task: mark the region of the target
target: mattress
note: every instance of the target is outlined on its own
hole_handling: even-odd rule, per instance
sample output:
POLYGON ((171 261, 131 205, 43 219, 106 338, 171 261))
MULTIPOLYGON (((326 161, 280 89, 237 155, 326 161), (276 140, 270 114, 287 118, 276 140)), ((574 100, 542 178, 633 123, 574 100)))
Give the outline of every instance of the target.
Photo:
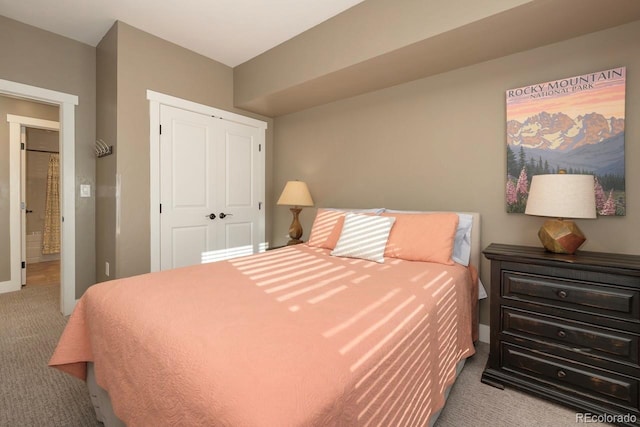
POLYGON ((115 414, 129 426, 156 425, 306 426, 317 425, 423 425, 443 407, 445 390, 455 381, 457 363, 473 354, 472 319, 478 293, 467 267, 389 259, 383 264, 330 256, 328 250, 298 245, 243 258, 144 275, 93 285, 78 302, 49 364, 84 380, 87 374, 87 361, 94 364, 96 383, 109 394, 115 414))

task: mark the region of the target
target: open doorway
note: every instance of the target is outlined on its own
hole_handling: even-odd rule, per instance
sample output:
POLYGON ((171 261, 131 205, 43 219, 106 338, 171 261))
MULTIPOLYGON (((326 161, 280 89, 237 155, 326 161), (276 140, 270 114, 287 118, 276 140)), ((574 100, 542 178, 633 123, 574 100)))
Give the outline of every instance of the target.
POLYGON ((60 217, 59 132, 56 130, 27 127, 24 130, 23 182, 21 199, 24 203, 23 249, 25 264, 25 271, 22 280, 22 286, 47 286, 60 285, 60 260, 61 254, 60 217))
MULTIPOLYGON (((75 288, 75 183, 75 109, 78 104, 78 96, 0 79, 0 94, 11 99, 22 99, 50 105, 57 106, 60 137, 60 172, 61 244, 60 277, 60 310, 65 315, 70 315, 76 303, 75 288)), ((9 196, 6 205, 4 198, 0 212, 8 217, 8 225, 4 216, 0 222, 0 229, 8 238, 0 239, 0 264, 2 275, 0 279, 0 292, 10 292, 21 288, 20 236, 20 209, 9 209, 20 205, 20 168, 14 166, 20 165, 20 145, 19 141, 21 125, 32 126, 32 123, 24 123, 20 117, 7 114, 10 137, 8 152, 8 162, 4 161, 9 167, 8 176, 9 196), (17 139, 19 144, 11 143, 17 139), (7 252, 6 245, 10 245, 7 252)), ((17 114, 25 113, 21 111, 17 114)))

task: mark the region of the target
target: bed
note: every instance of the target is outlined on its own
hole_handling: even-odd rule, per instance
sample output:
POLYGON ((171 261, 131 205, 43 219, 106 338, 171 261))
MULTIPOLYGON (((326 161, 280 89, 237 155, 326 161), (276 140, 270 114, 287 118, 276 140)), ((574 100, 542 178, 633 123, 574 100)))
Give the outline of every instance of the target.
MULTIPOLYGON (((410 260, 417 252, 391 243, 408 242, 406 232, 412 230, 414 247, 427 237, 415 230, 416 214, 375 212, 336 213, 337 221, 321 221, 328 210, 319 210, 308 243, 272 250, 250 256, 110 281, 91 286, 79 301, 48 364, 88 382, 97 417, 108 426, 186 425, 191 426, 278 426, 431 425, 443 407, 447 393, 466 358, 474 354, 473 340, 477 337, 477 267, 479 260, 479 214, 467 214, 470 225, 462 237, 470 241, 467 264, 410 260), (376 218, 391 218, 382 262, 349 253, 355 246, 345 237, 355 221, 364 221, 367 239, 377 234, 376 218)), ((458 217, 453 232, 460 237, 461 214, 445 213, 458 217)), ((429 234, 441 233, 442 224, 430 224, 429 234)))

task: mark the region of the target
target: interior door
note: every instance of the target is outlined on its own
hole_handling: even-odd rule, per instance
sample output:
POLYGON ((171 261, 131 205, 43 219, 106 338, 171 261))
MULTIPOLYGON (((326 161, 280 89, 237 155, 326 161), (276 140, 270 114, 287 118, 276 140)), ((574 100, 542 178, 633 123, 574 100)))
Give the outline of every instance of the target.
POLYGON ((218 146, 213 142, 215 138, 213 124, 209 117, 175 108, 163 106, 161 110, 161 122, 163 126, 160 145, 161 233, 161 261, 162 269, 175 268, 200 263, 203 255, 215 245, 215 232, 214 228, 216 201, 216 189, 214 173, 218 146))
POLYGON ((160 111, 161 129, 160 148, 160 257, 162 270, 224 259, 253 253, 260 250, 260 242, 264 242, 264 211, 261 200, 264 193, 264 158, 257 134, 258 130, 249 126, 172 107, 162 105, 160 111))
POLYGON ((216 168, 216 178, 218 199, 217 204, 216 242, 215 249, 207 254, 206 261, 212 261, 247 255, 263 250, 264 234, 264 211, 261 200, 264 193, 264 184, 263 155, 257 128, 225 120, 216 120, 216 126, 219 137, 217 139, 220 145, 220 154, 216 168))

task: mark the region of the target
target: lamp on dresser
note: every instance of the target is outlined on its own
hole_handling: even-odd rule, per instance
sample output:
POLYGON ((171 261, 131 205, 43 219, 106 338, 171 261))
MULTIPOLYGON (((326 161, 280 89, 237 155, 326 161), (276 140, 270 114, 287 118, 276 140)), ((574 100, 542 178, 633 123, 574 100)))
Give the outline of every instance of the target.
POLYGON ((560 173, 533 176, 526 205, 525 214, 549 217, 554 217, 554 219, 547 220, 540 229, 538 235, 543 245, 548 251, 556 253, 574 254, 586 239, 584 235, 575 223, 565 218, 574 218, 591 219, 596 218, 596 208, 594 186, 594 177, 590 175, 583 175, 560 173))
POLYGON ((305 182, 299 181, 288 181, 286 184, 284 189, 277 202, 278 205, 287 205, 292 206, 290 210, 293 216, 293 219, 289 229, 289 235, 290 239, 286 245, 291 245, 301 243, 303 242, 299 239, 302 237, 303 231, 302 227, 299 221, 299 215, 301 211, 301 207, 310 206, 314 204, 308 188, 305 182))

